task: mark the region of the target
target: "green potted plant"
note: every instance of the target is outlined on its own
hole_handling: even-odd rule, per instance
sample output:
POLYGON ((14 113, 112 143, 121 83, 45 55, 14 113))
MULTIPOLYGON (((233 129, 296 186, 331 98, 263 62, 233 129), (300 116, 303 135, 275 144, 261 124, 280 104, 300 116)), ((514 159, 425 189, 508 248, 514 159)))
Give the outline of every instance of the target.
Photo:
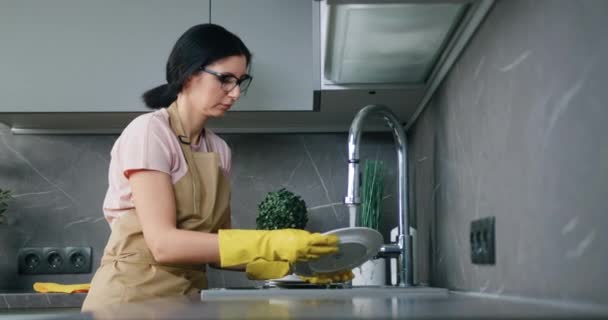
POLYGON ((285 188, 268 193, 265 198, 258 206, 259 211, 256 220, 256 227, 260 230, 269 230, 289 228, 304 229, 308 221, 306 204, 301 198, 285 188))
POLYGON ((0 224, 3 224, 7 222, 6 218, 4 214, 7 210, 9 201, 13 199, 11 190, 4 189, 4 190, 0 188, 0 224))

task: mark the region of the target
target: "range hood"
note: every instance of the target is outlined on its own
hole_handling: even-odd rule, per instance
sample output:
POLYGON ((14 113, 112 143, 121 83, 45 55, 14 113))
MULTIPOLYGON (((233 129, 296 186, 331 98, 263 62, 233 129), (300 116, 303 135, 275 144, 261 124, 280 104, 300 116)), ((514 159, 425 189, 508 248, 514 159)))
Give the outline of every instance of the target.
MULTIPOLYGON (((382 104, 390 106, 408 129, 422 111, 492 6, 494 0, 321 0, 315 20, 319 43, 319 89, 315 93, 315 107, 310 111, 230 111, 223 119, 209 122, 209 126, 219 133, 246 133, 347 132, 353 117, 358 110, 369 104, 382 104)), ((134 112, 0 112, 0 122, 8 125, 14 134, 118 134, 134 118, 142 113, 134 112)), ((378 121, 378 126, 371 125, 369 131, 385 131, 384 122, 378 121)))
POLYGON ((333 84, 399 84, 424 85, 428 78, 444 44, 462 16, 468 4, 464 2, 430 3, 378 3, 368 4, 341 2, 329 0, 327 21, 325 26, 326 42, 324 77, 333 84))

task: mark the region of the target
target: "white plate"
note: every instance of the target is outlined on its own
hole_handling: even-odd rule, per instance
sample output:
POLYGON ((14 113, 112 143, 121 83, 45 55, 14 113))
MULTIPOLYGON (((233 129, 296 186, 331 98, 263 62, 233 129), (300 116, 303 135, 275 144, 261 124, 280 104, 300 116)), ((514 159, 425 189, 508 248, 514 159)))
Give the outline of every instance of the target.
POLYGON ((268 282, 279 283, 301 283, 305 282, 305 281, 301 279, 301 278, 294 274, 291 274, 281 278, 273 279, 268 280, 268 282))
POLYGON ((371 228, 359 227, 350 227, 346 228, 337 229, 324 233, 324 235, 337 235, 340 239, 339 252, 335 254, 323 256, 318 259, 305 262, 299 262, 295 264, 295 274, 309 276, 320 273, 326 273, 352 269, 359 266, 376 255, 383 243, 383 237, 379 232, 371 228))

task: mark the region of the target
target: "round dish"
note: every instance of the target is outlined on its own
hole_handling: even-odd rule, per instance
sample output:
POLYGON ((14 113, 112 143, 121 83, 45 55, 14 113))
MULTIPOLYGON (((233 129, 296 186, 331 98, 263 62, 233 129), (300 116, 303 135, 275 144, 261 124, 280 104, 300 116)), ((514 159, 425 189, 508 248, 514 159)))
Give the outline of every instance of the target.
POLYGON ((277 283, 281 282, 282 283, 301 283, 305 282, 305 281, 301 279, 301 278, 294 274, 290 274, 282 278, 272 279, 268 280, 268 282, 272 282, 277 283))
POLYGON ((379 232, 371 228, 359 227, 349 227, 332 230, 322 234, 327 235, 337 235, 340 239, 339 252, 335 254, 324 256, 318 259, 309 261, 296 263, 294 269, 295 274, 306 276, 311 276, 321 273, 328 273, 351 269, 359 266, 376 255, 383 243, 383 237, 379 232))

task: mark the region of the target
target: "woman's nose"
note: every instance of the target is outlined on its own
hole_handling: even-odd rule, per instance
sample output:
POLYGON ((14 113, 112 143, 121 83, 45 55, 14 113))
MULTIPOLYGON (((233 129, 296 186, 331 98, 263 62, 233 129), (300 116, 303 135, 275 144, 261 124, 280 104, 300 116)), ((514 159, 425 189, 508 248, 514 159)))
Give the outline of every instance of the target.
POLYGON ((230 91, 229 90, 228 96, 236 100, 240 97, 241 92, 240 90, 240 86, 237 85, 237 86, 230 91))

